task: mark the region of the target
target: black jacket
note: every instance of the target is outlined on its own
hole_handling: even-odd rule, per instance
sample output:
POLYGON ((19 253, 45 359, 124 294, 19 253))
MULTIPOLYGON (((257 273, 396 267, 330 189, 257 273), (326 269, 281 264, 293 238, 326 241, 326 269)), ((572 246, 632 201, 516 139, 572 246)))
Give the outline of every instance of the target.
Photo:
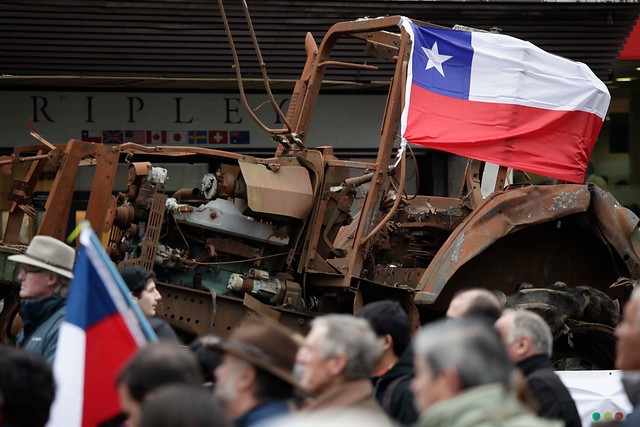
POLYGON ((414 375, 413 358, 413 352, 410 344, 405 351, 396 364, 393 365, 390 369, 380 376, 374 376, 372 380, 374 387, 374 396, 386 413, 395 420, 404 425, 411 425, 417 420, 418 414, 413 402, 413 396, 409 388, 412 379, 414 375))
POLYGON ((159 340, 167 340, 177 342, 179 343, 179 339, 176 333, 168 323, 162 319, 154 316, 151 316, 146 318, 148 319, 150 325, 156 334, 159 340))
POLYGON ((566 427, 581 427, 582 423, 574 401, 566 387, 555 373, 548 357, 544 354, 538 354, 523 360, 517 363, 517 367, 521 369, 527 380, 527 384, 530 392, 539 405, 538 414, 542 417, 549 419, 559 419, 565 422, 566 427))

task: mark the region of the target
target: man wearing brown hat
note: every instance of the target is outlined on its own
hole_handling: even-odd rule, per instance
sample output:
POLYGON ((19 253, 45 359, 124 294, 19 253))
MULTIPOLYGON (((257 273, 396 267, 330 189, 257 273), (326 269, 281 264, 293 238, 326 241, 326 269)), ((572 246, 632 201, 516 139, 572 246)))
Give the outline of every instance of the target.
POLYGON ((253 320, 243 324, 234 331, 228 339, 217 346, 225 353, 222 363, 215 369, 216 382, 214 393, 225 407, 227 415, 236 427, 254 427, 264 425, 275 418, 285 416, 290 413, 289 401, 297 385, 293 375, 295 357, 298 347, 289 330, 282 326, 270 322, 253 320))
POLYGON ((66 295, 70 280, 74 277, 72 272, 75 259, 75 250, 62 242, 50 236, 35 236, 32 240, 24 254, 10 256, 9 260, 20 264, 17 277, 21 285, 19 293, 21 300, 20 315, 24 323, 23 327, 16 337, 16 342, 18 346, 42 355, 51 363, 55 356, 59 327, 65 317, 66 309, 66 295))

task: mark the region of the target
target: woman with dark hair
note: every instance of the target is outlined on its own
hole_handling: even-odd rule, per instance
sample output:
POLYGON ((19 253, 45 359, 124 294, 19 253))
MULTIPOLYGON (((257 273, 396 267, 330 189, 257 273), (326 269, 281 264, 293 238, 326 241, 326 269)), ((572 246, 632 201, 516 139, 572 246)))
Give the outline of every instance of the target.
POLYGON ((223 411, 210 393, 206 389, 188 385, 171 385, 162 388, 153 393, 143 404, 141 421, 138 427, 229 427, 230 425, 223 411))

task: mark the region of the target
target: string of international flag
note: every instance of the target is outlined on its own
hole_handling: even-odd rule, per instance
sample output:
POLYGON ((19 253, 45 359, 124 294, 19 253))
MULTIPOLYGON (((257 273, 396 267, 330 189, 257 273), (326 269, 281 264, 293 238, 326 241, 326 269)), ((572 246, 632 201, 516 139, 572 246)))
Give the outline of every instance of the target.
POLYGON ((164 144, 168 145, 177 144, 211 144, 215 145, 234 144, 250 144, 250 131, 205 130, 190 130, 186 131, 180 130, 82 130, 81 137, 82 141, 114 145, 129 142, 143 145, 147 144, 156 145, 164 144))

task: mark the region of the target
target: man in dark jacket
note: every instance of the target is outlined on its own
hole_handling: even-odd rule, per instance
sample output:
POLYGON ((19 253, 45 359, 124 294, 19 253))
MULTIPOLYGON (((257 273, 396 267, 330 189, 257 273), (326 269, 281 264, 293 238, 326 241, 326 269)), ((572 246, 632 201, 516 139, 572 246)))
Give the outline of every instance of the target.
POLYGON ((569 392, 560 379, 555 373, 549 359, 552 352, 552 346, 553 342, 551 332, 545 321, 537 314, 531 311, 523 310, 507 310, 498 320, 495 325, 500 334, 511 360, 522 372, 526 378, 529 390, 538 405, 538 414, 545 418, 563 420, 567 427, 580 427, 582 423, 574 401, 569 392))
POLYGON ((364 318, 369 322, 376 335, 383 340, 383 351, 376 365, 373 381, 375 398, 389 416, 404 425, 411 425, 417 420, 418 414, 413 402, 413 396, 409 388, 414 375, 413 360, 413 353, 411 345, 411 328, 408 314, 396 300, 382 300, 365 305, 361 310, 356 313, 356 317, 364 318))
POLYGON ((7 259, 20 264, 17 277, 21 284, 19 294, 21 299, 20 314, 25 326, 19 332, 16 338, 16 342, 18 346, 39 354, 45 357, 49 363, 53 363, 57 345, 59 327, 64 319, 66 311, 66 296, 70 280, 74 277, 72 272, 75 260, 75 250, 63 242, 49 236, 35 236, 32 240, 24 254, 12 255, 7 259))

